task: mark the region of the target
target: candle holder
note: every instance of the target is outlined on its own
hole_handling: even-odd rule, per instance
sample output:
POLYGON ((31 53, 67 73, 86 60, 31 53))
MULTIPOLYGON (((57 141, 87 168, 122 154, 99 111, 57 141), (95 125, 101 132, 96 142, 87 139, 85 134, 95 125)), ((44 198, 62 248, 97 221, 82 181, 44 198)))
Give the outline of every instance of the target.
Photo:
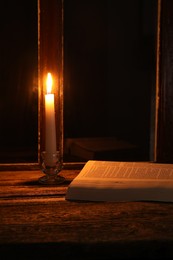
POLYGON ((39 183, 46 185, 56 185, 64 182, 65 180, 65 178, 59 175, 60 170, 61 172, 62 166, 60 160, 60 152, 58 151, 55 153, 49 153, 45 151, 44 150, 41 154, 42 162, 42 171, 45 175, 46 176, 42 176, 39 180, 39 183))

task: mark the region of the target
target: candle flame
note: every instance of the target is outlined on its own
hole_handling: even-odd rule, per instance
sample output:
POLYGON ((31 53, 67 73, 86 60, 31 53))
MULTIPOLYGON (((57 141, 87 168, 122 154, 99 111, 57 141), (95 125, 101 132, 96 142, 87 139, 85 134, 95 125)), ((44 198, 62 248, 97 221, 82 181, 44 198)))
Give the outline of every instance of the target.
POLYGON ((50 94, 52 89, 53 80, 52 79, 51 73, 48 73, 47 76, 46 86, 47 88, 47 94, 50 94))

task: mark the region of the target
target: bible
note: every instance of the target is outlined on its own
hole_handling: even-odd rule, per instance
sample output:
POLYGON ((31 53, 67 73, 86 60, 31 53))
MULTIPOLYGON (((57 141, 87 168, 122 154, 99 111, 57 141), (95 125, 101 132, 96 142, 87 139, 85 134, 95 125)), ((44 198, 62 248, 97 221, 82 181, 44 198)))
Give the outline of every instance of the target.
POLYGON ((66 196, 66 200, 93 201, 150 201, 173 202, 173 164, 169 164, 149 162, 130 162, 108 161, 101 161, 89 160, 84 166, 80 172, 69 185, 67 191, 66 196))

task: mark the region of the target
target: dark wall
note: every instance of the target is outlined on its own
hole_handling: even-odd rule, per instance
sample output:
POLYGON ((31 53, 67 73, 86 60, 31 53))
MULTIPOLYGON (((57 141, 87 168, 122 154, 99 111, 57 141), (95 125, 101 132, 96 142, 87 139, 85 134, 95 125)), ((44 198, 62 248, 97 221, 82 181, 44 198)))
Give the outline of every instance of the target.
POLYGON ((133 142, 146 147, 148 153, 150 140, 151 98, 155 84, 155 60, 157 0, 126 0, 122 1, 108 0, 89 0, 85 1, 75 0, 74 1, 66 0, 64 3, 64 41, 65 45, 64 52, 64 105, 65 107, 64 122, 65 137, 80 137, 113 136, 133 142))
POLYGON ((0 131, 0 162, 13 162, 13 160, 19 162, 28 161, 28 151, 31 151, 32 160, 37 160, 38 132, 38 85, 38 77, 37 73, 38 67, 38 48, 37 1, 33 0, 26 3, 21 0, 13 1, 7 1, 1 2, 0 30, 1 30, 0 53, 0 92, 0 120, 1 124, 0 131), (22 155, 18 156, 19 152, 22 155))

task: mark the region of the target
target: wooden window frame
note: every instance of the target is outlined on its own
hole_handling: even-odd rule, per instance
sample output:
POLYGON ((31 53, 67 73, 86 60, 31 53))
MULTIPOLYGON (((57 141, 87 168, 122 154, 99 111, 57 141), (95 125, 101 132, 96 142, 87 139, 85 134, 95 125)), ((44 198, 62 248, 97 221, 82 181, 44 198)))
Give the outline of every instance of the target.
MULTIPOLYGON (((44 79, 47 72, 51 71, 55 77, 55 82, 58 87, 56 88, 55 93, 57 97, 56 101, 57 125, 57 146, 60 151, 62 164, 65 166, 75 167, 81 165, 81 163, 69 163, 63 162, 63 79, 64 74, 63 69, 63 25, 63 0, 54 0, 50 1, 44 0, 38 0, 38 97, 39 101, 38 114, 38 162, 34 163, 18 163, 0 164, 0 170, 11 169, 37 169, 40 167, 41 157, 41 151, 43 151, 45 146, 44 139, 44 97, 45 92, 44 87, 44 79)), ((158 162, 173 163, 173 105, 173 4, 172 0, 162 1, 164 0, 158 0, 158 18, 157 27, 156 76, 156 96, 154 136, 153 148, 154 152, 154 161, 158 162)))
POLYGON ((173 2, 170 0, 158 0, 158 22, 157 31, 158 29, 157 38, 157 54, 156 77, 156 103, 155 137, 154 151, 155 153, 155 161, 165 163, 173 163, 173 2))

